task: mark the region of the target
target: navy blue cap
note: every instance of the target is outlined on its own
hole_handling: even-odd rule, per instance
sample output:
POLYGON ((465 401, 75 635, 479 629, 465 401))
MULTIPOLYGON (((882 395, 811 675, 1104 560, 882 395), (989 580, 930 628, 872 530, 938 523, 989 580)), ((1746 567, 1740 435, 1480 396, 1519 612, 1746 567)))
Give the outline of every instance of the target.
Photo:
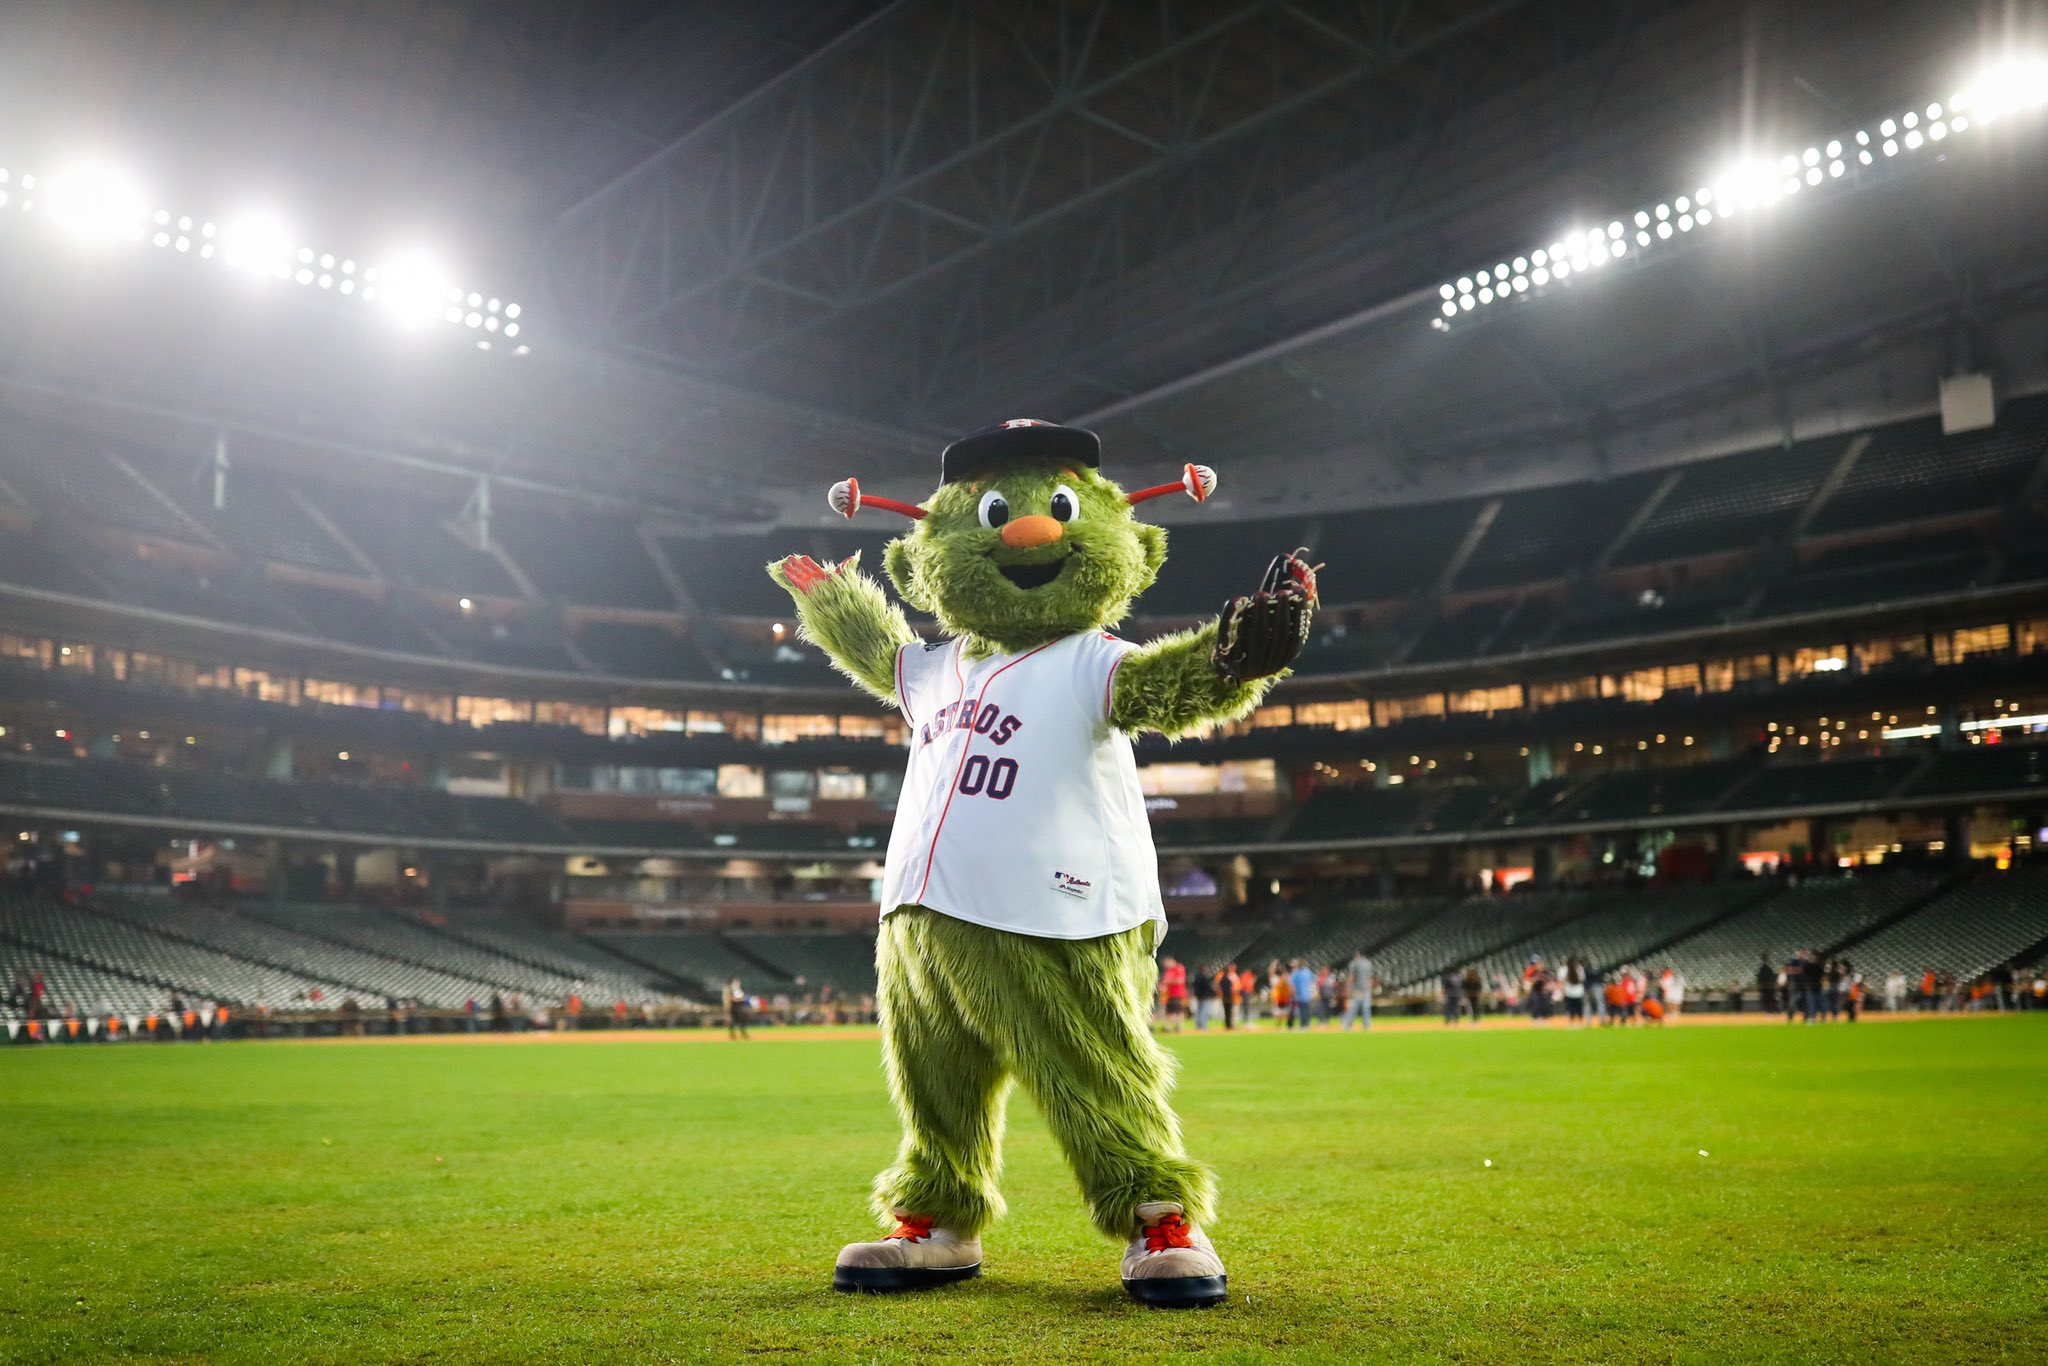
POLYGON ((970 478, 994 468, 1032 462, 1044 462, 1100 469, 1100 440, 1095 432, 1035 419, 1014 419, 980 429, 948 445, 942 453, 942 485, 970 478))

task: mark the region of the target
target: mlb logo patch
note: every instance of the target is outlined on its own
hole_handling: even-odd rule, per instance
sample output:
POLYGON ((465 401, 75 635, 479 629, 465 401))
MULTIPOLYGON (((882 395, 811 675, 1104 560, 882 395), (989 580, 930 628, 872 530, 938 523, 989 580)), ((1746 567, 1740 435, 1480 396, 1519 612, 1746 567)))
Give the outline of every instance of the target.
POLYGON ((1094 889, 1092 882, 1066 872, 1054 871, 1052 875, 1052 889, 1061 894, 1077 900, 1092 900, 1094 889))

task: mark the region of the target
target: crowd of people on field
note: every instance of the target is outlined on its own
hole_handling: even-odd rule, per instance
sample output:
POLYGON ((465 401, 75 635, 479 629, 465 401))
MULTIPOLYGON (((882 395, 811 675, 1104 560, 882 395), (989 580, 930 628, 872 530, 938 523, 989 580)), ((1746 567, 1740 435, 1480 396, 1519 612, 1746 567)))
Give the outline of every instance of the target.
POLYGON ((1567 1025, 1624 1025, 1664 1021, 1683 1010, 1690 987, 1681 971, 1668 964, 1651 973, 1628 964, 1609 972, 1575 954, 1554 967, 1543 955, 1532 955, 1517 976, 1496 970, 1489 981, 1476 965, 1447 968, 1437 979, 1437 997, 1445 1025, 1455 1025, 1468 1018, 1476 1022, 1488 1011, 1503 1014, 1525 1013, 1537 1025, 1561 1018, 1567 1025))
POLYGON ((1361 948, 1349 961, 1315 966, 1299 958, 1270 960, 1263 975, 1234 961, 1213 969, 1193 968, 1171 955, 1162 958, 1156 1006, 1160 1024, 1169 1032, 1180 1032, 1191 1019, 1198 1031, 1217 1023, 1226 1031, 1249 1025, 1262 1016, 1281 1029, 1292 1030, 1336 1023, 1342 1028, 1371 1027, 1373 996, 1380 985, 1370 959, 1361 948))
POLYGON ((1799 950, 1775 966, 1768 953, 1761 954, 1755 977, 1759 1004, 1764 1013, 1782 1012, 1788 1021, 1855 1020, 1863 1010, 1881 1007, 1890 1014, 1910 1009, 1930 1012, 2048 1010, 2048 966, 2023 973, 2002 963, 1974 977, 1962 978, 1950 971, 1925 965, 1916 976, 1894 966, 1879 981, 1868 981, 1847 957, 1826 958, 1810 950, 1799 950))
MULTIPOLYGON (((1626 963, 1610 970, 1575 954, 1554 965, 1542 955, 1532 955, 1519 973, 1483 971, 1477 963, 1446 967, 1436 981, 1437 1003, 1446 1026, 1496 1015, 1525 1014, 1535 1024, 1626 1026, 1670 1022, 1701 999, 1680 968, 1668 963, 1649 969, 1626 963)), ((1162 958, 1155 1014, 1158 1026, 1169 1033, 1218 1025, 1228 1031, 1264 1020, 1285 1031, 1333 1025, 1371 1028, 1374 997, 1383 988, 1363 948, 1345 962, 1316 965, 1299 958, 1270 960, 1263 973, 1234 961, 1215 967, 1192 966, 1169 954, 1162 958)), ((2004 964, 1966 982, 1930 966, 1916 980, 1895 969, 1883 979, 1881 998, 1872 999, 1863 976, 1848 959, 1799 950, 1778 966, 1763 954, 1756 975, 1756 1004, 1765 1013, 1783 1012, 1788 1021, 1854 1021, 1865 1010, 2048 1010, 2048 968, 2020 974, 2004 964)), ((1716 1002, 1735 1014, 1745 1010, 1745 992, 1737 988, 1716 1002)))

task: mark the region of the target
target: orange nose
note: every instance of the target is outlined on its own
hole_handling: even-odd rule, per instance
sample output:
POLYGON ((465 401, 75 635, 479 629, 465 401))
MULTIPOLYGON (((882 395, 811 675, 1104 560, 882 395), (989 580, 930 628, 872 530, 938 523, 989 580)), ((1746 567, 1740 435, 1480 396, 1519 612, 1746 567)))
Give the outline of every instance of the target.
POLYGON ((1049 515, 1029 515, 1006 522, 999 534, 1004 545, 1016 548, 1026 548, 1050 544, 1062 539, 1064 532, 1062 524, 1049 515))

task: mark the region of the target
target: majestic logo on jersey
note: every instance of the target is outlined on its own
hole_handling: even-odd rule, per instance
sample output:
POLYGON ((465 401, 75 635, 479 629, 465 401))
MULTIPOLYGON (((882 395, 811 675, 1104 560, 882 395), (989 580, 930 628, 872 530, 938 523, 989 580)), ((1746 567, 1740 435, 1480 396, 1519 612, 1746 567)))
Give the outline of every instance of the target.
POLYGON ((997 745, 1006 744, 1023 725, 1021 719, 1013 715, 1004 715, 1000 707, 989 703, 978 705, 972 698, 943 706, 925 723, 920 732, 921 743, 928 743, 954 729, 972 729, 975 733, 986 736, 997 745))
POLYGON ((1013 419, 1004 421, 1001 425, 1006 429, 1027 428, 1041 426, 1050 424, 1034 419, 1013 419))
POLYGON ((1087 900, 1093 896, 1093 883, 1069 873, 1054 871, 1052 875, 1052 889, 1073 899, 1087 900))

